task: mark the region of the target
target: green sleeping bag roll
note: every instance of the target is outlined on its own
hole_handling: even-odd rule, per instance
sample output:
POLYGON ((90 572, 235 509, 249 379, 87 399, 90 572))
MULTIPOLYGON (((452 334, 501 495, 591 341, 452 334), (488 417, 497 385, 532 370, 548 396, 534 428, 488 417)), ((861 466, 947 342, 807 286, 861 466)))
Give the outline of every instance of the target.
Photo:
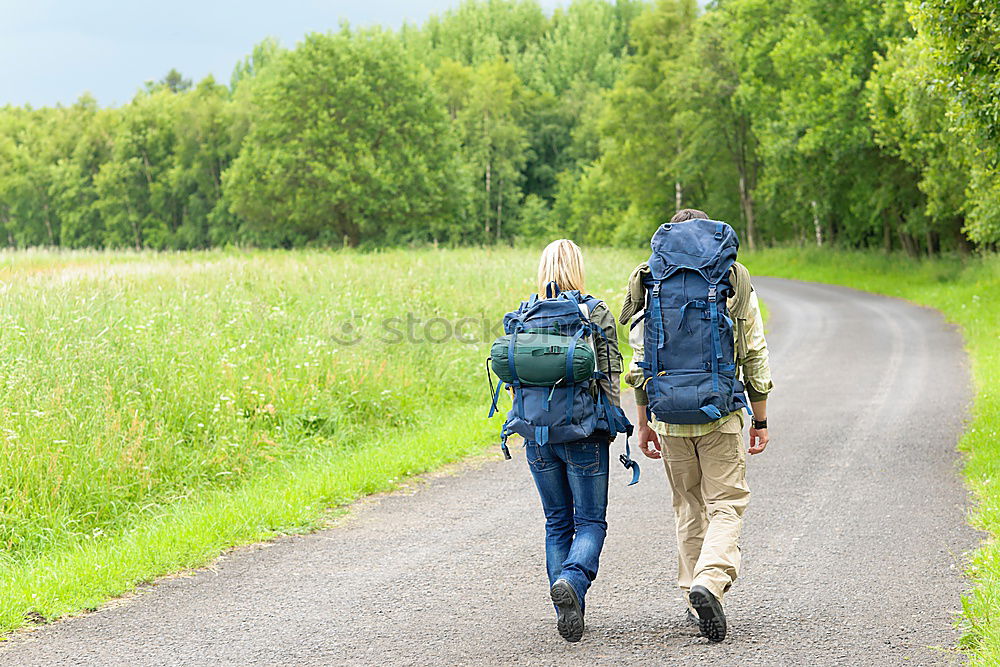
MULTIPOLYGON (((567 357, 572 338, 568 336, 544 333, 519 333, 514 346, 514 366, 521 384, 539 386, 550 386, 565 380, 567 357)), ((574 352, 572 383, 585 381, 591 379, 595 370, 595 352, 585 340, 577 339, 574 352)), ((508 363, 508 351, 511 335, 499 337, 493 344, 491 350, 491 367, 499 378, 508 383, 513 382, 508 363)))

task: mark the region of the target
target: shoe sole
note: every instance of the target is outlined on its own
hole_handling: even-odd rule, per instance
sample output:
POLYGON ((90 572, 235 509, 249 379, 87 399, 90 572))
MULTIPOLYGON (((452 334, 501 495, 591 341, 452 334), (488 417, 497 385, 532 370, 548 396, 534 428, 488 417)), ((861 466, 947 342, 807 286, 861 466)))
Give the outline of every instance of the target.
POLYGON ((714 643, 721 642, 727 634, 727 623, 720 604, 710 593, 692 590, 689 594, 689 599, 699 618, 699 627, 701 634, 714 643))
POLYGON ((576 594, 568 583, 561 580, 554 583, 550 591, 550 596, 558 611, 557 629, 560 635, 568 642, 578 642, 582 637, 584 629, 584 620, 576 594))

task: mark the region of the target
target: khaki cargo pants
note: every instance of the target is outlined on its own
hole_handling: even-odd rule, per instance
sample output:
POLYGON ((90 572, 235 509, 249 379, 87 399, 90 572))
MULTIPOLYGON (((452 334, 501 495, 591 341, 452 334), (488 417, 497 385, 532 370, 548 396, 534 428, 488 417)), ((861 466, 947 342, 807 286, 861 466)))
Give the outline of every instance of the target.
POLYGON ((672 499, 675 516, 679 559, 678 584, 686 595, 693 585, 703 585, 720 600, 738 576, 741 558, 739 543, 742 519, 750 494, 745 475, 745 454, 741 419, 730 419, 717 431, 701 436, 688 438, 660 436, 662 452, 667 474, 672 490, 672 499))

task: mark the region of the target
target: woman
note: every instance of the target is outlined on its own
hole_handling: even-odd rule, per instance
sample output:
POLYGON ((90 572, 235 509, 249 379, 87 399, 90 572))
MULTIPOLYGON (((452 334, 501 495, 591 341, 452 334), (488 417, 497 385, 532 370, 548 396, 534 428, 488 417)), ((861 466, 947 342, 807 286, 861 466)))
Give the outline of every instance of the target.
MULTIPOLYGON (((606 512, 608 493, 610 432, 596 430, 591 436, 568 443, 539 445, 529 444, 525 446, 526 457, 540 496, 546 519, 546 560, 551 597, 557 611, 557 629, 563 638, 571 642, 579 641, 583 634, 585 595, 597 575, 599 558, 606 535, 606 512)), ((549 282, 555 282, 562 291, 576 290, 585 295, 583 258, 579 247, 570 240, 562 239, 549 244, 542 253, 538 271, 538 295, 542 298, 549 282)), ((614 318, 602 300, 588 317, 604 331, 604 337, 595 336, 596 366, 605 377, 591 388, 596 397, 599 388, 616 408, 620 405, 619 377, 622 369, 614 318)))

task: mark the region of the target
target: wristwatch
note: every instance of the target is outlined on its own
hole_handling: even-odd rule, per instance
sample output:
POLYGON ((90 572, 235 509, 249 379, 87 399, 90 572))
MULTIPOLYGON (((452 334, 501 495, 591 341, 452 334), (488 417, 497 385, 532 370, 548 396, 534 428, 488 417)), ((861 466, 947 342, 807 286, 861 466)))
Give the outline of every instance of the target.
POLYGON ((767 429, 767 420, 766 418, 762 420, 752 419, 752 425, 754 429, 767 429))

